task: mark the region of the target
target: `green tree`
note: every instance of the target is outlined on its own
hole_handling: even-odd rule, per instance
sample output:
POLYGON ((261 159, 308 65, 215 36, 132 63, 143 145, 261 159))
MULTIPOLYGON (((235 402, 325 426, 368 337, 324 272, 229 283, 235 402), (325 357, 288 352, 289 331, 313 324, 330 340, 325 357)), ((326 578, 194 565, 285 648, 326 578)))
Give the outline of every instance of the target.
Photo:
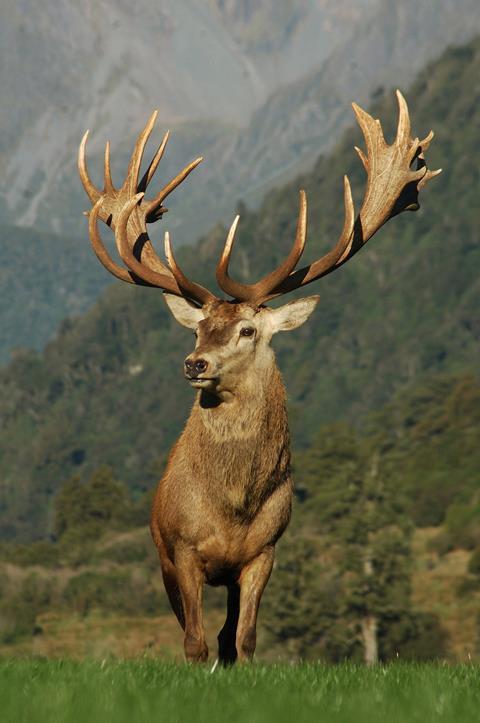
POLYGON ((83 522, 85 515, 84 507, 85 499, 84 487, 79 476, 75 475, 66 481, 57 494, 54 500, 54 521, 53 528, 55 537, 59 539, 70 529, 79 527, 83 522))
POLYGON ((269 648, 278 646, 278 652, 290 659, 311 659, 320 658, 334 663, 353 656, 356 643, 353 627, 346 624, 342 616, 344 594, 342 588, 342 581, 334 565, 321 563, 318 544, 298 533, 288 535, 279 547, 274 571, 262 604, 262 624, 267 633, 269 648))
POLYGON ((399 491, 386 483, 379 469, 380 459, 377 450, 368 455, 359 451, 356 479, 352 484, 354 499, 350 514, 335 526, 345 553, 345 570, 347 578, 347 605, 349 612, 359 623, 365 663, 374 664, 384 651, 379 650, 381 630, 388 631, 388 621, 407 615, 410 609, 410 539, 412 527, 398 498, 399 491))
POLYGON ((307 491, 306 509, 309 519, 319 533, 328 535, 332 549, 336 550, 337 564, 342 577, 342 612, 345 628, 355 626, 366 663, 373 663, 390 655, 388 643, 389 621, 402 619, 410 614, 410 538, 413 527, 406 514, 401 492, 393 481, 389 481, 383 476, 381 449, 377 446, 378 440, 371 441, 360 438, 354 430, 344 425, 334 425, 324 429, 314 445, 298 462, 297 473, 307 491))
POLYGON ((125 485, 114 479, 111 469, 107 467, 102 467, 95 471, 86 483, 82 483, 78 476, 72 477, 63 485, 55 499, 54 506, 54 528, 56 537, 63 543, 81 542, 96 539, 102 535, 107 529, 122 527, 129 521, 129 516, 132 505, 125 485))

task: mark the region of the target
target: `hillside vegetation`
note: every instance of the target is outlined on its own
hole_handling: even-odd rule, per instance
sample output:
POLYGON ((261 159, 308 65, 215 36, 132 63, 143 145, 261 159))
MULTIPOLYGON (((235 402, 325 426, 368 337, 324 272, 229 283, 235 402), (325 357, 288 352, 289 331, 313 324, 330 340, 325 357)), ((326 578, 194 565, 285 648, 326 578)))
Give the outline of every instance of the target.
MULTIPOLYGON (((341 419, 361 426, 367 413, 378 408, 400 390, 431 372, 462 372, 478 368, 480 280, 478 274, 480 255, 477 218, 478 136, 480 109, 480 41, 452 50, 427 70, 407 93, 415 132, 423 135, 433 125, 437 135, 429 153, 431 168, 442 166, 445 172, 424 191, 421 211, 394 219, 350 264, 310 288, 322 294, 322 304, 306 326, 277 340, 278 361, 287 381, 295 449, 308 446, 320 424, 341 419)), ((160 471, 164 457, 187 415, 192 393, 181 377, 182 359, 192 346, 189 335, 170 319, 159 291, 114 284, 86 316, 63 322, 56 339, 42 353, 22 352, 0 374, 1 399, 0 486, 1 533, 4 538, 42 538, 51 531, 49 504, 64 480, 76 471, 85 477, 103 463, 109 465, 137 496, 152 486, 160 471)), ((348 171, 357 197, 365 180, 352 146, 360 141, 358 129, 348 131, 331 156, 319 159, 312 173, 269 195, 259 212, 243 210, 234 265, 236 274, 251 279, 268 270, 286 254, 294 235, 299 187, 306 188, 309 198, 309 259, 324 252, 335 239, 342 224, 341 175, 348 171)), ((217 227, 193 249, 185 249, 179 258, 196 278, 212 283, 213 267, 224 238, 225 230, 217 227)), ((383 119, 388 132, 395 125, 396 110, 392 96, 380 97, 372 112, 383 119)))
POLYGON ((0 287, 5 290, 4 302, 0 307, 0 363, 6 363, 19 347, 41 349, 52 332, 65 317, 80 315, 91 306, 92 300, 110 281, 92 254, 90 246, 83 240, 67 238, 50 233, 44 233, 1 224, 0 261, 0 287), (80 269, 87 269, 87 274, 79 273, 80 269))
MULTIPOLYGON (((364 647, 362 623, 369 615, 377 621, 380 660, 404 659, 465 661, 480 656, 480 515, 478 471, 480 467, 480 381, 469 375, 433 375, 367 417, 361 434, 343 422, 316 428, 312 445, 294 456, 296 498, 291 526, 278 546, 275 569, 263 600, 260 621, 259 654, 263 660, 362 660, 364 647)), ((163 590, 156 551, 146 527, 152 495, 148 493, 134 501, 124 484, 103 466, 85 479, 74 476, 63 484, 54 499, 50 541, 0 545, 0 655, 90 656, 147 654, 179 658, 181 635, 163 590), (128 635, 123 629, 128 617, 128 635)), ((212 647, 224 613, 224 590, 206 589, 207 630, 212 647)))

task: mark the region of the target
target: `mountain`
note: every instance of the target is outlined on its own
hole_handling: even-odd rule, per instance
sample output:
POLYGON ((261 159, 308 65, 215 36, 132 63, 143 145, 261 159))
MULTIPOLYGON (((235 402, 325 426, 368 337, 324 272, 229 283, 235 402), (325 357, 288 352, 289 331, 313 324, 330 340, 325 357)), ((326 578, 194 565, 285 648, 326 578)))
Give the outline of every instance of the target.
MULTIPOLYGON (((392 222, 352 262, 311 289, 322 294, 322 302, 306 326, 276 341, 278 361, 286 380, 295 448, 307 445, 319 424, 345 418, 361 427, 367 414, 428 373, 477 371, 480 329, 478 312, 480 297, 477 202, 478 130, 480 119, 480 40, 450 51, 427 68, 407 93, 414 132, 423 137, 433 125, 437 135, 428 154, 431 168, 444 167, 444 173, 423 192, 422 209, 414 216, 406 213, 392 222)), ((65 322, 43 353, 20 352, 0 374, 0 504, 3 537, 40 537, 49 530, 49 502, 63 480, 75 472, 87 474, 106 462, 136 495, 149 488, 160 473, 165 455, 187 416, 192 394, 180 377, 183 357, 192 347, 190 337, 170 319, 159 291, 114 284, 85 316, 65 322)), ((243 212, 233 266, 239 277, 255 278, 283 259, 292 241, 296 221, 299 186, 306 189, 309 197, 309 241, 307 260, 324 253, 342 226, 341 177, 347 171, 357 198, 364 184, 363 172, 351 146, 361 144, 359 129, 350 128, 330 155, 319 159, 312 170, 281 189, 270 193, 258 211, 243 212)), ((186 270, 201 281, 212 283, 213 269, 226 233, 219 225, 193 248, 182 249, 179 257, 186 270)), ((383 119, 388 139, 397 113, 392 93, 378 96, 371 113, 383 119)))
POLYGON ((139 0, 132 15, 130 3, 92 0, 79 6, 66 0, 21 4, 6 0, 0 25, 2 105, 0 112, 0 163, 4 169, 0 189, 14 224, 78 236, 85 199, 73 165, 79 141, 86 127, 92 128, 91 153, 98 154, 108 136, 113 140, 115 170, 124 166, 133 139, 154 107, 161 108, 161 125, 171 124, 176 134, 164 164, 165 175, 194 155, 204 154, 208 160, 183 199, 179 216, 170 222, 185 230, 178 239, 191 242, 219 218, 218 211, 231 213, 232 204, 240 197, 258 202, 264 190, 333 144, 335 131, 348 122, 348 104, 352 97, 364 103, 378 87, 410 83, 422 66, 449 45, 462 43, 480 31, 480 9, 475 0, 448 0, 434 5, 426 0, 360 0, 312 0, 253 3, 246 0, 212 0, 201 2, 139 0))
MULTIPOLYGON (((345 32, 378 0, 311 0, 252 3, 247 0, 164 0, 160 3, 138 0, 132 13, 131 3, 94 0, 79 4, 66 0, 18 3, 6 0, 0 9, 0 30, 2 103, 0 109, 0 252, 7 265, 0 277, 1 314, 0 360, 5 360, 13 348, 23 346, 43 347, 65 314, 84 312, 103 288, 96 266, 85 259, 88 247, 84 219, 85 197, 75 167, 76 148, 87 125, 93 128, 89 151, 94 175, 98 178, 101 166, 95 162, 107 134, 113 141, 113 168, 120 178, 134 137, 155 105, 161 109, 161 124, 175 130, 160 176, 165 178, 201 152, 211 148, 214 160, 228 148, 240 125, 247 123, 252 114, 279 85, 296 80, 323 61, 345 32), (21 284, 28 274, 23 260, 25 253, 32 268, 43 267, 34 284, 21 284), (65 303, 59 288, 68 289, 69 302, 65 303), (42 233, 51 235, 50 243, 38 241, 42 233), (16 253, 9 251, 13 241, 18 247, 16 253)), ((204 211, 202 197, 170 215, 170 222, 177 241, 192 242, 217 219, 214 190, 204 211)), ((183 198, 196 186, 188 181, 183 198)))
MULTIPOLYGON (((269 95, 283 83, 293 81, 321 63, 338 39, 356 22, 364 9, 376 4, 377 0, 343 0, 339 2, 314 0, 267 2, 260 8, 244 0, 211 0, 207 2, 182 0, 138 0, 132 13, 131 3, 91 0, 80 5, 67 0, 47 0, 40 5, 28 0, 20 6, 12 0, 2 4, 2 20, 0 24, 2 107, 0 111, 0 162, 3 168, 1 191, 17 224, 74 233, 78 226, 77 205, 81 195, 67 204, 63 186, 79 190, 73 164, 77 145, 86 126, 96 130, 91 147, 99 149, 101 134, 107 133, 124 145, 123 158, 128 152, 128 143, 155 106, 162 109, 162 122, 178 125, 184 122, 208 120, 208 124, 244 124, 269 95)), ((199 146, 210 146, 209 129, 199 146)))
MULTIPOLYGON (((480 30, 480 5, 474 0, 449 0, 434 4, 426 0, 398 2, 391 0, 308 0, 253 3, 248 0, 212 0, 201 2, 139 0, 132 14, 130 3, 92 0, 79 6, 66 0, 21 4, 9 0, 2 5, 0 26, 2 106, 0 110, 0 238, 5 225, 31 229, 32 260, 35 254, 37 233, 48 233, 66 239, 66 246, 87 235, 82 213, 87 202, 74 164, 79 140, 87 126, 92 129, 88 153, 93 177, 100 184, 102 163, 100 158, 105 140, 111 138, 114 179, 121 181, 135 137, 154 106, 160 107, 160 120, 151 145, 169 125, 173 134, 159 173, 159 184, 201 152, 206 160, 169 201, 168 225, 176 245, 193 243, 217 221, 229 222, 239 198, 257 208, 267 190, 286 182, 336 142, 339 130, 350 122, 350 100, 365 103, 381 89, 410 83, 423 64, 440 54, 447 45, 462 43, 480 30)), ((33 326, 27 309, 9 287, 0 286, 0 296, 15 312, 17 333, 0 340, 0 359, 30 339, 41 349, 66 311, 61 302, 39 315, 35 330, 26 335, 22 330, 33 326)), ((85 288, 93 290, 88 300, 80 294, 71 304, 81 312, 96 299, 97 277, 90 264, 82 267, 85 288)), ((46 292, 58 282, 58 275, 47 275, 30 289, 32 302, 41 310, 46 292)), ((64 266, 65 285, 77 272, 74 254, 70 267, 64 266)), ((54 242, 47 268, 55 269, 54 242)), ((13 256, 10 263, 21 265, 20 257, 13 256)), ((20 278, 22 269, 11 269, 20 278)))
POLYGON ((255 113, 237 153, 244 159, 242 169, 234 169, 232 174, 238 178, 239 194, 244 187, 243 197, 247 202, 254 201, 259 188, 270 187, 286 176, 307 165, 321 153, 329 150, 336 141, 338 130, 351 122, 350 102, 353 98, 360 105, 368 103, 373 96, 385 89, 408 86, 425 65, 437 57, 449 46, 462 44, 480 31, 480 6, 473 0, 458 3, 454 0, 433 4, 429 2, 383 0, 374 8, 361 16, 352 31, 336 46, 318 69, 299 81, 274 93, 260 110, 255 113))

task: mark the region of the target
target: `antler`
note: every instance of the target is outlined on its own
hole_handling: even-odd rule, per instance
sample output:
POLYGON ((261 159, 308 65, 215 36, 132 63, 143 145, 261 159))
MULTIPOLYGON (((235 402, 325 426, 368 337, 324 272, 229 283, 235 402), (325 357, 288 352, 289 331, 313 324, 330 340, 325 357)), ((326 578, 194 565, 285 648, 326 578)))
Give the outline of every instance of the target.
POLYGON ((367 187, 359 215, 354 221, 354 209, 349 180, 344 176, 345 221, 340 237, 332 250, 308 266, 298 270, 293 270, 303 251, 306 231, 306 200, 303 190, 301 194, 301 207, 296 238, 288 258, 278 269, 255 284, 241 284, 232 280, 228 275, 228 267, 238 216, 231 227, 217 271, 217 280, 223 290, 235 296, 237 300, 254 302, 259 304, 308 284, 335 270, 355 255, 374 234, 391 218, 406 210, 415 210, 419 209, 418 194, 427 181, 442 171, 427 171, 424 155, 433 137, 433 131, 422 141, 410 138, 410 122, 407 103, 398 89, 399 118, 396 139, 391 146, 385 142, 380 121, 376 120, 354 103, 353 109, 366 141, 367 155, 356 148, 367 173, 367 187), (416 170, 409 168, 416 160, 416 170))
POLYGON ((96 188, 88 175, 85 154, 89 130, 85 134, 79 147, 78 164, 81 181, 93 207, 89 214, 89 234, 94 251, 101 262, 114 276, 130 283, 159 287, 171 293, 188 298, 202 305, 216 298, 212 293, 199 284, 189 281, 176 264, 169 269, 158 257, 147 233, 146 224, 156 221, 168 210, 163 205, 163 201, 191 172, 203 159, 197 158, 185 168, 149 201, 143 197, 163 156, 169 136, 167 132, 141 180, 139 174, 145 147, 159 112, 155 111, 138 137, 128 168, 124 183, 118 190, 113 185, 110 167, 110 149, 108 141, 105 150, 103 192, 96 188), (99 218, 115 232, 115 239, 119 255, 127 268, 120 267, 110 256, 100 236, 97 223, 99 218))
MULTIPOLYGON (((428 171, 424 155, 433 137, 433 131, 422 141, 410 138, 410 122, 407 103, 398 89, 399 118, 396 138, 392 146, 386 143, 380 123, 354 103, 353 109, 365 139, 367 154, 356 148, 367 174, 367 187, 360 211, 356 219, 349 180, 344 176, 344 194, 345 216, 343 229, 335 246, 325 255, 308 266, 294 270, 305 248, 307 219, 307 204, 305 192, 300 190, 300 206, 295 239, 289 255, 277 269, 253 284, 244 284, 231 279, 228 268, 239 216, 232 223, 216 272, 218 285, 236 301, 246 301, 257 305, 306 285, 330 273, 352 258, 389 219, 406 210, 417 210, 419 190, 442 170, 428 171), (415 160, 417 169, 410 169, 415 160)), ((79 147, 78 164, 82 183, 93 205, 89 218, 89 232, 94 251, 103 265, 118 278, 127 282, 159 287, 174 294, 186 297, 201 305, 217 299, 209 290, 187 278, 176 262, 170 243, 169 235, 165 233, 165 252, 169 266, 163 263, 154 250, 146 229, 146 223, 157 221, 167 210, 162 204, 165 199, 203 159, 198 158, 188 165, 151 200, 143 197, 163 155, 169 136, 167 131, 142 180, 138 180, 144 149, 158 115, 155 110, 138 138, 128 168, 126 178, 120 189, 114 189, 111 176, 109 143, 105 144, 104 187, 102 192, 91 183, 86 167, 85 152, 88 130, 79 147), (99 218, 114 230, 118 252, 126 268, 121 267, 112 260, 101 239, 97 223, 99 218)))
POLYGON ((264 297, 292 272, 302 255, 306 239, 307 204, 305 191, 300 190, 300 207, 297 224, 296 237, 289 255, 285 261, 275 270, 254 284, 249 285, 234 281, 228 274, 228 268, 236 230, 239 219, 238 215, 234 220, 228 234, 224 249, 217 266, 216 273, 217 282, 224 291, 238 300, 246 301, 259 299, 264 297))

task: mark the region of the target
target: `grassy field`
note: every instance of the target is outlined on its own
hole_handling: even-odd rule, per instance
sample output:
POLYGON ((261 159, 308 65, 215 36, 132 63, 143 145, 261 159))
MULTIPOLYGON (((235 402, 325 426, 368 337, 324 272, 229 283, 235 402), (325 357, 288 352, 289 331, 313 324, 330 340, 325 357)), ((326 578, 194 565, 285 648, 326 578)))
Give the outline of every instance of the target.
POLYGON ((343 723, 428 723, 432 722, 465 723, 480 721, 480 666, 468 665, 449 666, 395 663, 370 669, 349 665, 330 667, 319 664, 252 666, 209 672, 209 668, 156 662, 150 660, 94 662, 4 660, 0 664, 0 712, 2 723, 90 723, 94 721, 125 723, 160 721, 172 723, 204 722, 293 723, 314 722, 343 723))

